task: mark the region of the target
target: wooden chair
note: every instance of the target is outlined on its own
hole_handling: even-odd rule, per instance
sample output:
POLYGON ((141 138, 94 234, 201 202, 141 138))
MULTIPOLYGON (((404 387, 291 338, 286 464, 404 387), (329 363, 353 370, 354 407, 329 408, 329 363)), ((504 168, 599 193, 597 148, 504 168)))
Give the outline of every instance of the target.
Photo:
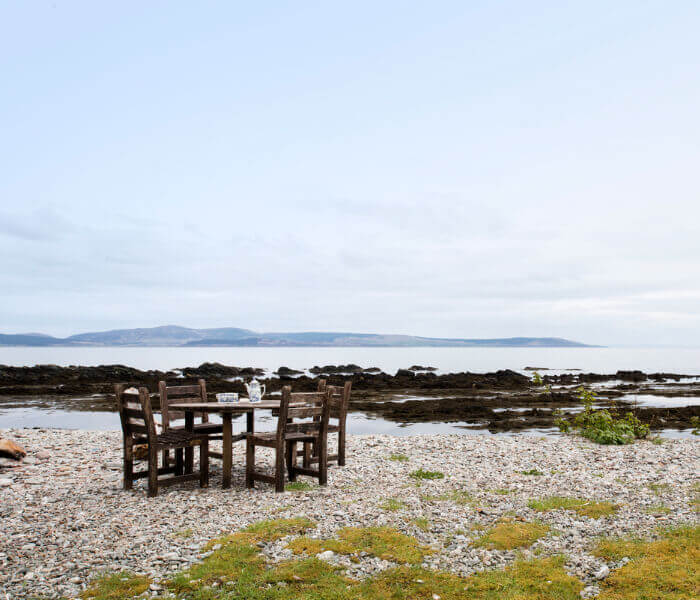
MULTIPOLYGON (((330 418, 334 422, 329 422, 328 433, 338 433, 337 453, 328 456, 328 462, 336 461, 339 466, 345 466, 346 460, 346 426, 347 414, 350 398, 352 385, 352 381, 346 381, 343 387, 330 386, 331 394, 331 399, 330 418)), ((313 463, 318 462, 318 452, 312 443, 304 443, 304 466, 308 467, 313 463)), ((327 389, 326 380, 321 378, 318 383, 318 391, 323 392, 327 389)))
MULTIPOLYGON (((163 431, 171 430, 183 430, 185 425, 171 426, 171 421, 184 418, 184 413, 170 409, 169 405, 173 403, 198 402, 208 402, 205 379, 199 379, 196 385, 167 386, 165 381, 159 381, 159 391, 163 431)), ((208 413, 201 413, 201 422, 194 424, 194 433, 207 435, 210 441, 215 440, 221 440, 223 436, 223 425, 219 423, 210 423, 208 413)), ((222 453, 209 451, 209 456, 214 458, 223 459, 222 453)), ((164 464, 168 464, 170 460, 167 449, 163 455, 164 464)), ((186 467, 191 471, 191 464, 186 467)), ((188 456, 187 463, 191 460, 188 456)))
POLYGON ((302 474, 318 478, 320 486, 327 483, 327 433, 330 408, 330 391, 316 393, 312 399, 308 394, 292 394, 290 385, 282 388, 282 394, 276 432, 248 434, 246 448, 246 488, 253 488, 255 480, 274 484, 276 493, 284 491, 284 480, 285 460, 290 481, 295 481, 297 475, 302 474), (269 447, 275 449, 275 476, 265 474, 255 470, 255 451, 257 446, 269 447), (313 470, 309 465, 297 466, 297 444, 301 443, 312 442, 318 447, 318 470, 313 470), (295 422, 294 419, 311 419, 303 422, 295 422))
POLYGON ((170 430, 157 434, 148 389, 141 386, 137 392, 125 391, 125 384, 115 384, 115 393, 122 426, 124 442, 124 489, 132 489, 134 480, 148 477, 148 495, 152 497, 157 495, 159 487, 166 486, 181 482, 198 479, 201 487, 208 487, 208 439, 206 435, 179 430, 170 430), (200 471, 183 475, 183 449, 195 447, 200 446, 200 471), (134 473, 134 445, 146 444, 148 449, 148 470, 134 473), (162 468, 158 468, 158 453, 171 450, 176 450, 176 466, 164 464, 162 468), (174 472, 174 477, 159 479, 158 475, 162 475, 174 472))

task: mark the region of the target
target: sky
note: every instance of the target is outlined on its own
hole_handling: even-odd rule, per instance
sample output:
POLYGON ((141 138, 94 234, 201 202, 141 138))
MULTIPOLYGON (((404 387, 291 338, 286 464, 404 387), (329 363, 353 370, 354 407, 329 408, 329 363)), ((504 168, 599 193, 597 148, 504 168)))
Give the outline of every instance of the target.
POLYGON ((237 326, 262 331, 350 331, 453 337, 555 336, 603 345, 699 345, 700 333, 700 3, 694 1, 406 2, 19 2, 0 0, 0 333, 38 331, 61 336, 86 331, 171 324, 199 327, 237 326))

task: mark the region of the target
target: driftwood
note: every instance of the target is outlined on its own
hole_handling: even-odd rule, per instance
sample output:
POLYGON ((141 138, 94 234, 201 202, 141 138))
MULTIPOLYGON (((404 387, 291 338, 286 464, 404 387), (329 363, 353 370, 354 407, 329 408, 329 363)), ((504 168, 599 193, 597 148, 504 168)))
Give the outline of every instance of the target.
POLYGON ((0 456, 8 457, 17 460, 19 460, 27 455, 26 451, 20 446, 14 442, 8 439, 0 439, 0 456))

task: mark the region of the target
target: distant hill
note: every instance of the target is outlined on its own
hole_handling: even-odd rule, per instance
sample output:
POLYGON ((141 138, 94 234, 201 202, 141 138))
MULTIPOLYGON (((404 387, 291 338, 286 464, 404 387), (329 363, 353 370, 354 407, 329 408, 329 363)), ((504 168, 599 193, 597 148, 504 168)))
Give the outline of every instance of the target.
POLYGON ((0 346, 131 346, 190 347, 239 346, 273 347, 296 346, 358 347, 363 346, 387 347, 589 347, 585 344, 560 338, 546 337, 542 338, 524 337, 486 339, 454 338, 433 338, 402 335, 391 335, 336 332, 261 333, 239 328, 193 329, 172 325, 149 328, 127 329, 77 334, 63 339, 36 333, 18 334, 0 334, 0 346))

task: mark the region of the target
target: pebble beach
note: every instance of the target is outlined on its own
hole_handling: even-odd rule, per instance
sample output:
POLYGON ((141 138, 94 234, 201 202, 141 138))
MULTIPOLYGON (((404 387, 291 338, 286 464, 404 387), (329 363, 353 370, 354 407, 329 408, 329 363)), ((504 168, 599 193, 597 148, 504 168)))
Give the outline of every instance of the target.
MULTIPOLYGON (((255 490, 244 489, 244 445, 234 446, 233 488, 221 490, 221 463, 213 459, 209 489, 189 483, 162 490, 157 498, 148 499, 142 479, 131 492, 122 489, 120 432, 43 429, 0 430, 0 437, 13 439, 28 451, 24 461, 3 460, 0 464, 0 589, 3 600, 33 597, 76 598, 90 579, 100 572, 126 570, 148 574, 155 581, 147 595, 162 594, 162 582, 175 572, 202 558, 202 548, 209 540, 262 520, 305 515, 317 525, 308 535, 327 539, 342 527, 391 526, 435 549, 422 566, 466 575, 511 564, 520 551, 477 548, 472 543, 484 528, 504 519, 549 525, 549 533, 524 550, 523 554, 564 554, 568 572, 586 583, 585 596, 595 595, 597 583, 618 566, 593 557, 590 547, 602 536, 651 535, 661 527, 698 522, 696 499, 700 464, 700 445, 693 439, 636 442, 628 446, 599 446, 578 437, 433 435, 402 437, 383 435, 349 436, 347 467, 330 467, 328 486, 275 494, 271 486, 259 484, 255 490), (614 514, 595 519, 567 510, 535 511, 527 503, 553 495, 614 502, 618 508, 614 514), (409 475, 419 469, 443 473, 443 478, 420 481, 409 475)), ((393 566, 391 562, 367 555, 355 563, 346 557, 326 551, 321 558, 346 568, 349 578, 362 578, 393 566)), ((262 551, 271 563, 291 557, 284 540, 266 544, 262 551)), ((271 462, 271 455, 261 450, 259 460, 271 462)))

